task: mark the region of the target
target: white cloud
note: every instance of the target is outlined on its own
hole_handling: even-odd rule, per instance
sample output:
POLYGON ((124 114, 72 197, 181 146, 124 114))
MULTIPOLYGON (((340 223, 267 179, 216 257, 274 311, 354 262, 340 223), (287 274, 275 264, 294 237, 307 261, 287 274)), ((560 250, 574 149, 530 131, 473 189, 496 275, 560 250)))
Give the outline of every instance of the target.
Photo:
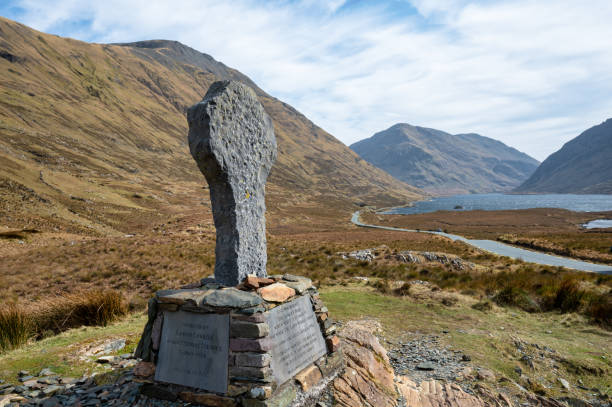
POLYGON ((571 0, 492 0, 477 2, 466 0, 412 0, 413 14, 398 6, 402 1, 353 3, 349 1, 298 0, 216 2, 211 0, 157 1, 149 0, 109 0, 102 2, 24 0, 18 2, 27 12, 18 19, 38 29, 98 42, 122 42, 155 38, 175 39, 211 55, 248 75, 266 91, 293 105, 314 121, 347 144, 369 136, 400 121, 454 132, 475 132, 501 140, 540 159, 544 158, 583 130, 612 116, 612 23, 612 1, 598 0, 582 3, 571 0), (85 27, 74 23, 82 20, 90 21, 85 27))

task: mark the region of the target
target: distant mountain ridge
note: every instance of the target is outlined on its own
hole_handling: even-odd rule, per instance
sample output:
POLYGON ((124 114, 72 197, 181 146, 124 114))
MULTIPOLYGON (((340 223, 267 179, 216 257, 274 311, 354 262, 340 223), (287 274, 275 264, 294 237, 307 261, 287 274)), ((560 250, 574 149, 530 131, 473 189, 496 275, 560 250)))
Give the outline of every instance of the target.
POLYGON ((600 124, 592 127, 585 131, 575 138, 564 144, 562 148, 545 159, 532 176, 515 190, 518 192, 558 193, 612 194, 612 118, 600 124))
POLYGON ((499 141, 473 133, 452 135, 439 130, 399 123, 386 130, 376 133, 371 137, 352 144, 350 148, 367 161, 402 181, 436 194, 478 193, 510 191, 530 176, 539 164, 537 160, 499 141))

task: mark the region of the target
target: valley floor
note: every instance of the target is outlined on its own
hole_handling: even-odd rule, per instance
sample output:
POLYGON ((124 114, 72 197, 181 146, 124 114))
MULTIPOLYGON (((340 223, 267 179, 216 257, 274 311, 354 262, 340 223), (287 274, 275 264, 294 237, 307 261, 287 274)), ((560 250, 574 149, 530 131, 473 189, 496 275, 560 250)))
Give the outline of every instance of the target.
MULTIPOLYGON (((465 244, 434 235, 358 228, 350 223, 350 212, 339 209, 321 216, 315 206, 292 216, 278 216, 274 206, 268 224, 268 274, 291 273, 311 277, 319 287, 333 317, 342 322, 370 317, 382 323, 384 343, 398 372, 415 378, 440 377, 460 383, 466 390, 474 391, 483 386, 519 401, 534 393, 558 398, 567 397, 604 403, 612 393, 612 336, 610 329, 612 277, 530 264, 481 252, 465 244), (420 370, 419 363, 433 363, 433 370, 420 370), (570 384, 566 389, 561 379, 570 384)), ((95 372, 109 372, 108 368, 83 355, 84 350, 110 339, 126 339, 125 349, 114 353, 132 352, 145 321, 142 311, 153 292, 163 288, 176 288, 212 274, 214 267, 214 228, 207 208, 174 214, 121 235, 78 234, 44 229, 38 233, 13 229, 0 238, 0 299, 32 313, 54 299, 72 293, 90 293, 108 289, 122 294, 131 311, 128 316, 106 327, 87 327, 68 330, 55 336, 42 331, 43 339, 0 354, 0 378, 14 384, 19 370, 35 372, 47 366, 60 375, 74 377, 95 372)), ((577 227, 590 216, 555 210, 524 211, 454 215, 445 213, 396 217, 365 213, 362 219, 379 224, 435 230, 439 228, 472 237, 495 239, 510 232, 518 238, 543 239, 572 251, 607 256, 611 234, 602 231, 586 232, 577 227)))

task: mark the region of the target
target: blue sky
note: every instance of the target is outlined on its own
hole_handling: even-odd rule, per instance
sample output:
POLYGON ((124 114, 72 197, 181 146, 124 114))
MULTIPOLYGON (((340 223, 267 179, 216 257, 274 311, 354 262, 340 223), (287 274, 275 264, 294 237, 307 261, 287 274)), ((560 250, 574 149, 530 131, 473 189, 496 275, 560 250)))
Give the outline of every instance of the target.
POLYGON ((474 132, 500 140, 541 160, 584 130, 612 116, 612 0, 592 0, 583 3, 573 0, 419 0, 358 1, 330 0, 221 1, 203 0, 109 0, 94 2, 74 0, 4 0, 0 5, 0 14, 46 32, 93 42, 123 42, 159 38, 177 40, 208 54, 248 75, 267 92, 289 103, 348 145, 399 122, 435 128, 453 133, 474 132))

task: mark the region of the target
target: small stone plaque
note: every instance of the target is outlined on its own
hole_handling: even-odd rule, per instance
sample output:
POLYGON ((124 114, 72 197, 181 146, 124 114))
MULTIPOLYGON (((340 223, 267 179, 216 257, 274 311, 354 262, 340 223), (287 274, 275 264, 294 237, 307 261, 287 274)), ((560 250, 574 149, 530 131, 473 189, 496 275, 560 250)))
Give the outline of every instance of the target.
POLYGON ((309 296, 304 296, 300 298, 272 309, 268 313, 267 321, 270 329, 270 335, 272 346, 270 351, 272 375, 279 385, 288 380, 301 370, 327 353, 326 345, 314 312, 309 296))
POLYGON ((229 325, 229 314, 201 314, 179 311, 165 313, 164 318, 159 352, 155 376, 155 380, 169 383, 178 384, 219 393, 226 393, 228 381, 229 325))

